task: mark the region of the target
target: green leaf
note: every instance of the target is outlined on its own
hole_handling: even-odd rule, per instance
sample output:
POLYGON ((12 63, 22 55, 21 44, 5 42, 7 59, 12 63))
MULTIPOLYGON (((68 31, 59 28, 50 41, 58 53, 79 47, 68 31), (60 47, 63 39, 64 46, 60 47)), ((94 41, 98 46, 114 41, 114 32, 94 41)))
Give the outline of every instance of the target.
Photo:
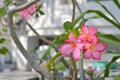
MULTIPOLYGON (((56 64, 55 67, 56 70, 64 70, 66 67, 63 62, 60 62, 56 64)), ((71 60, 67 60, 65 61, 69 64, 72 63, 71 60)))
POLYGON ((0 21, 2 17, 6 14, 7 14, 6 10, 2 8, 0 8, 0 21))
POLYGON ((63 44, 64 42, 64 40, 68 39, 68 34, 61 34, 61 35, 56 37, 54 41, 54 44, 63 44))
POLYGON ((3 15, 5 15, 7 13, 5 9, 1 8, 0 9, 0 16, 3 15))
POLYGON ((115 80, 120 80, 120 74, 113 79, 115 80))
POLYGON ((1 30, 6 33, 9 31, 7 30, 9 29, 5 28, 1 30))
POLYGON ((110 44, 112 44, 120 46, 120 38, 116 37, 111 34, 103 34, 99 32, 97 35, 100 37, 100 40, 110 44))
POLYGON ((97 2, 95 3, 97 3, 107 12, 108 12, 109 15, 119 24, 120 24, 119 22, 109 10, 102 4, 97 0, 93 0, 97 2))
POLYGON ((120 56, 114 56, 111 61, 107 64, 105 70, 104 77, 108 77, 109 75, 109 73, 110 65, 116 61, 116 60, 120 58, 120 56))
POLYGON ((119 0, 113 0, 113 1, 120 10, 120 4, 119 0))
POLYGON ((0 54, 4 54, 4 55, 8 53, 9 52, 7 48, 6 47, 2 47, 0 50, 0 54))
POLYGON ((51 48, 50 46, 44 53, 42 57, 43 60, 47 58, 46 57, 50 54, 51 48))
POLYGON ((87 11, 83 13, 82 13, 74 20, 73 25, 76 25, 82 18, 86 13, 87 15, 87 11))
POLYGON ((5 0, 4 3, 4 4, 9 5, 11 2, 11 0, 5 0))
POLYGON ((5 38, 1 38, 0 40, 0 44, 4 43, 6 40, 5 38))
POLYGON ((16 12, 15 11, 14 16, 18 17, 20 15, 18 14, 20 13, 16 12))
POLYGON ((64 70, 66 67, 63 62, 58 63, 56 66, 55 64, 55 69, 58 70, 64 70))
POLYGON ((84 20, 85 24, 88 20, 92 19, 96 19, 101 18, 100 16, 96 15, 88 18, 85 18, 84 20))
POLYGON ((68 21, 63 24, 65 31, 72 30, 74 27, 72 23, 68 21))
POLYGON ((103 13, 101 11, 97 10, 88 10, 78 16, 74 21, 73 23, 74 25, 79 22, 83 15, 84 16, 85 14, 94 13, 98 15, 102 18, 109 22, 119 29, 120 29, 120 24, 118 24, 114 21, 112 20, 103 13))
POLYGON ((48 63, 46 63, 46 68, 52 66, 50 65, 55 63, 53 62, 57 61, 55 60, 61 56, 61 54, 59 53, 57 53, 54 57, 50 59, 48 63))

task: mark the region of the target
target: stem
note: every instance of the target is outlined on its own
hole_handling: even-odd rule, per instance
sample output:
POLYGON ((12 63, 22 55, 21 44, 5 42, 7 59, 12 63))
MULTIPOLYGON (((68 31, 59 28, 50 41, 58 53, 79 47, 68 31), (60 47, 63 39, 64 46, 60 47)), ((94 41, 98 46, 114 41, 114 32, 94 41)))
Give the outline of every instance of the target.
POLYGON ((75 14, 75 0, 72 0, 73 8, 72 14, 72 18, 71 22, 73 23, 74 22, 75 14))
POLYGON ((80 80, 85 80, 85 75, 83 65, 83 54, 80 55, 82 56, 80 61, 79 62, 79 68, 80 80))
POLYGON ((77 66, 75 60, 71 60, 73 61, 73 63, 74 75, 74 76, 73 80, 77 80, 78 79, 77 75, 78 76, 77 66))
POLYGON ((13 15, 14 13, 23 9, 30 6, 31 5, 36 3, 40 0, 35 0, 33 1, 32 1, 24 5, 14 8, 10 10, 9 9, 7 10, 8 22, 8 26, 12 37, 15 43, 21 52, 21 53, 26 59, 33 69, 35 69, 35 71, 42 75, 45 75, 43 76, 49 80, 53 80, 53 77, 49 71, 44 68, 39 66, 34 59, 30 54, 30 53, 27 52, 19 40, 15 32, 13 21, 13 15))
POLYGON ((47 79, 52 80, 53 77, 52 76, 47 70, 39 66, 34 59, 30 54, 30 53, 27 52, 19 40, 15 32, 13 22, 13 12, 9 11, 8 14, 8 24, 11 35, 15 43, 21 52, 22 54, 26 59, 33 69, 37 70, 35 71, 42 75, 44 75, 47 79))
POLYGON ((29 27, 39 38, 40 39, 44 42, 53 47, 56 52, 58 52, 58 49, 51 43, 53 42, 51 42, 44 37, 38 34, 34 28, 27 22, 26 23, 29 27))
POLYGON ((65 57, 61 57, 60 59, 64 64, 67 68, 68 70, 70 65, 66 62, 67 61, 63 58, 65 57))
MULTIPOLYGON (((80 13, 82 13, 82 11, 76 0, 75 1, 75 3, 80 13)), ((82 21, 84 25, 84 20, 85 22, 84 17, 84 16, 82 16, 82 21)))

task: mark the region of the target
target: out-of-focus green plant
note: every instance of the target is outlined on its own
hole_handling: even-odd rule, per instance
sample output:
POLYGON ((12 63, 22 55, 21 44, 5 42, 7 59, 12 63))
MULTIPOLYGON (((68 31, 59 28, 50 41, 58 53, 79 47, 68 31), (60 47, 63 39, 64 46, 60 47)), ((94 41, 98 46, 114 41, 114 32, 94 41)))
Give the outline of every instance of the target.
MULTIPOLYGON (((8 53, 9 52, 7 48, 3 45, 6 41, 7 39, 3 37, 0 38, 0 47, 1 45, 0 50, 0 54, 4 54, 4 55, 8 53)), ((7 34, 6 33, 9 31, 5 28, 1 29, 3 30, 0 30, 0 35, 1 37, 3 33, 7 34)))

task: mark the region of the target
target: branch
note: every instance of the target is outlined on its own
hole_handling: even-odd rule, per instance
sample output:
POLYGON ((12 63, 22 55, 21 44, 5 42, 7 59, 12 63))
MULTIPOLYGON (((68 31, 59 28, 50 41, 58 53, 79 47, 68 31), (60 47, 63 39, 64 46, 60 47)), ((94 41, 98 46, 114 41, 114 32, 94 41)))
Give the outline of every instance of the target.
POLYGON ((72 14, 72 18, 71 22, 73 23, 75 16, 75 0, 72 0, 73 8, 72 14))
POLYGON ((85 80, 85 74, 83 66, 84 66, 83 63, 83 53, 81 53, 81 60, 79 62, 79 70, 80 78, 81 80, 85 80))
MULTIPOLYGON (((80 13, 82 13, 82 11, 76 0, 75 1, 75 3, 80 13)), ((85 22, 84 17, 84 16, 82 16, 82 21, 84 25, 84 20, 85 22)))
POLYGON ((29 7, 34 4, 42 0, 34 0, 32 1, 27 3, 23 5, 22 5, 10 10, 9 12, 14 13, 22 10, 29 7))
POLYGON ((15 32, 13 22, 13 14, 16 12, 26 8, 33 4, 34 4, 40 0, 35 0, 33 1, 32 1, 26 4, 15 8, 10 10, 9 9, 7 14, 8 18, 8 26, 12 37, 17 46, 23 55, 27 60, 29 64, 30 64, 32 68, 36 70, 36 72, 37 72, 42 75, 43 75, 49 80, 53 80, 53 76, 45 69, 44 68, 39 66, 34 59, 30 54, 30 53, 27 52, 19 40, 15 32))
POLYGON ((54 48, 57 53, 58 51, 58 49, 51 43, 53 42, 51 42, 44 37, 38 34, 32 26, 27 22, 26 23, 29 27, 39 38, 40 39, 44 42, 48 44, 54 48))

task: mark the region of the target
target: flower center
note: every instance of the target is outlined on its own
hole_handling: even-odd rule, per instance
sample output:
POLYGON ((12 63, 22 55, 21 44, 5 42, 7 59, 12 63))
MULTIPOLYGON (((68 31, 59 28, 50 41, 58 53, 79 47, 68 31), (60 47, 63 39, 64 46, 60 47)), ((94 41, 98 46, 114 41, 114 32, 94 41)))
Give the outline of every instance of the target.
POLYGON ((75 47, 76 45, 76 43, 74 42, 72 42, 72 47, 75 47))
POLYGON ((89 49, 93 51, 95 49, 95 45, 91 44, 89 47, 89 49))
POLYGON ((90 34, 86 34, 85 36, 87 39, 90 38, 90 34))

